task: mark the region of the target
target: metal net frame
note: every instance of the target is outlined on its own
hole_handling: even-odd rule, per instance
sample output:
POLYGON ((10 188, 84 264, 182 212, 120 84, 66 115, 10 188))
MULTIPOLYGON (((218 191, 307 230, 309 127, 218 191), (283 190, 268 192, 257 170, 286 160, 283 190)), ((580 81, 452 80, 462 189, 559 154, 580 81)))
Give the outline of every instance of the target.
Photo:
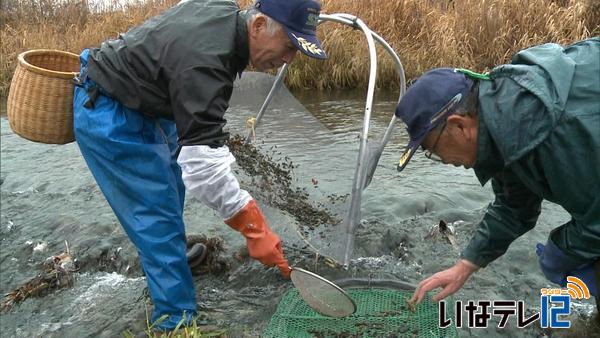
MULTIPOLYGON (((327 251, 314 245, 310 241, 303 237, 303 239, 317 255, 325 256, 333 263, 348 268, 354 251, 354 239, 356 230, 361 218, 362 191, 368 187, 372 179, 380 157, 385 146, 391 138, 393 128, 397 119, 394 114, 381 140, 369 140, 369 129, 376 81, 377 65, 377 54, 375 46, 375 42, 379 43, 394 61, 399 77, 399 102, 406 89, 404 69, 399 57, 391 47, 381 36, 370 30, 364 22, 356 16, 344 13, 335 14, 320 14, 319 19, 319 24, 328 21, 335 22, 350 26, 364 33, 369 49, 370 70, 362 129, 351 191, 348 211, 342 222, 343 230, 343 239, 341 243, 342 248, 334 251, 327 251)), ((284 64, 280 69, 270 91, 256 116, 248 120, 249 128, 245 143, 249 143, 255 138, 256 130, 266 110, 282 83, 288 68, 288 64, 284 64)))

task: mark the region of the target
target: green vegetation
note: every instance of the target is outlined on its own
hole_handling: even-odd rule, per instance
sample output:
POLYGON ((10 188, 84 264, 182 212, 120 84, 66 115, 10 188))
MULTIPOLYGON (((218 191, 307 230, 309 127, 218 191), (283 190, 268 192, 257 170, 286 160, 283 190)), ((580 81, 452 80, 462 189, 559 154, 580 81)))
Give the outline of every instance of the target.
POLYGON ((174 330, 170 332, 163 332, 159 330, 155 330, 155 326, 158 325, 168 317, 166 315, 160 318, 153 324, 150 321, 148 308, 146 308, 146 322, 147 328, 141 333, 136 334, 128 330, 122 333, 124 338, 134 338, 142 336, 152 338, 228 338, 228 330, 226 329, 214 327, 203 327, 198 325, 196 318, 192 318, 191 323, 187 326, 183 326, 186 320, 185 316, 178 324, 174 330))

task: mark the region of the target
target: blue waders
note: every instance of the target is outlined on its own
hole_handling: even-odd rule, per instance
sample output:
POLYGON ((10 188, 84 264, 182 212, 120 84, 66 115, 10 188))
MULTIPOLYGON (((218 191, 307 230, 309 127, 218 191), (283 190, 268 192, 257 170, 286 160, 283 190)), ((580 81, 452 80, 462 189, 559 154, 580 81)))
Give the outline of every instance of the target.
POLYGON ((191 272, 187 262, 185 230, 182 216, 184 203, 185 191, 180 168, 176 161, 178 151, 176 127, 173 121, 149 117, 126 107, 102 93, 93 81, 86 76, 88 49, 80 54, 81 68, 81 79, 74 92, 74 131, 78 145, 95 179, 130 239, 137 248, 146 277, 151 297, 155 307, 151 320, 155 323, 162 315, 170 316, 155 326, 163 330, 173 329, 185 315, 188 319, 196 313, 195 292, 191 272))

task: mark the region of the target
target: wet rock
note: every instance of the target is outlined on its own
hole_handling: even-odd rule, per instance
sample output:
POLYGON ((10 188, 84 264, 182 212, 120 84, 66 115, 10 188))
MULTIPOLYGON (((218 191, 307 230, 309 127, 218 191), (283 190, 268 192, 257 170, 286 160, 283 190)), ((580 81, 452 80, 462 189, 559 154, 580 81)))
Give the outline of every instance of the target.
POLYGON ((79 266, 81 272, 95 271, 99 271, 111 273, 114 272, 130 276, 139 276, 143 275, 139 258, 131 243, 128 243, 128 247, 124 248, 120 246, 115 246, 108 242, 104 242, 99 243, 94 239, 90 239, 82 242, 78 245, 74 246, 73 251, 77 253, 79 266))
POLYGON ((456 239, 454 226, 451 224, 447 224, 444 220, 440 220, 438 224, 433 225, 430 229, 429 233, 425 237, 425 239, 435 240, 436 238, 441 237, 445 238, 449 244, 453 246, 456 251, 460 251, 460 248, 456 239))

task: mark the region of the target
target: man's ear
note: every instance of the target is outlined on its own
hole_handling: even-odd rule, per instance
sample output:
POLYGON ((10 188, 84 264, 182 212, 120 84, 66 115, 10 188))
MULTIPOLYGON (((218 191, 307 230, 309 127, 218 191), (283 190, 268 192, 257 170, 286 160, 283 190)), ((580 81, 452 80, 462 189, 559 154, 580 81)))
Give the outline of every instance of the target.
POLYGON ((267 22, 266 18, 262 15, 257 15, 254 19, 251 24, 250 30, 250 34, 255 38, 262 29, 266 29, 267 22))
POLYGON ((454 131, 458 133, 462 137, 466 140, 469 141, 477 137, 477 130, 478 122, 476 116, 466 115, 455 115, 448 116, 447 121, 448 126, 454 131))

